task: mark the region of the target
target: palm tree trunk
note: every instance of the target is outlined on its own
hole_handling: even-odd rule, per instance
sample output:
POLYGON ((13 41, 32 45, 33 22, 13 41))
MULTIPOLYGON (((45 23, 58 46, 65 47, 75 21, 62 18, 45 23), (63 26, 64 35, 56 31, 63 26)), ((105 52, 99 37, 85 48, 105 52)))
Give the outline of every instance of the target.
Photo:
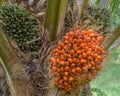
POLYGON ((26 91, 26 87, 29 81, 29 79, 25 71, 25 69, 21 64, 21 63, 18 59, 9 42, 2 30, 1 25, 0 28, 0 61, 6 73, 7 80, 8 86, 9 84, 9 89, 12 96, 27 96, 26 91))

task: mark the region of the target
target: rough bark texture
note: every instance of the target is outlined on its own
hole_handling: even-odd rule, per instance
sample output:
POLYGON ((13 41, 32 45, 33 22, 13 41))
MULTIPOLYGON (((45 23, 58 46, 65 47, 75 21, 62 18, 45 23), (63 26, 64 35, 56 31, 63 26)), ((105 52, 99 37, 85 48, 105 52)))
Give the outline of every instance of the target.
POLYGON ((8 70, 7 72, 6 70, 8 84, 11 92, 11 94, 14 94, 11 96, 27 96, 26 91, 27 90, 26 87, 29 81, 29 79, 25 71, 25 69, 21 64, 21 63, 18 59, 9 42, 2 30, 1 26, 0 28, 0 57, 1 61, 0 62, 3 63, 3 65, 2 63, 4 69, 8 70), (11 78, 11 82, 9 82, 10 80, 11 78))

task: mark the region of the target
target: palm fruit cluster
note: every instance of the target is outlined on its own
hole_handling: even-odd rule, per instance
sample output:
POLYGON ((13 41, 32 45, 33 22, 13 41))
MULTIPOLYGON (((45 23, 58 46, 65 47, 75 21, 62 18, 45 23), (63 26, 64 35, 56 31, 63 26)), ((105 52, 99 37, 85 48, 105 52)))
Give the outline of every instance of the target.
POLYGON ((25 9, 13 4, 2 4, 0 7, 0 21, 1 19, 4 23, 4 29, 6 34, 11 38, 16 41, 19 47, 22 51, 26 53, 27 52, 34 51, 38 50, 38 49, 40 46, 40 41, 37 41, 29 44, 25 43, 31 41, 34 39, 38 38, 39 36, 37 32, 38 28, 37 27, 37 23, 35 19, 35 17, 34 19, 26 9, 25 11, 25 9))
POLYGON ((101 35, 106 36, 107 32, 110 31, 111 27, 111 20, 110 11, 104 8, 103 9, 91 7, 87 8, 87 10, 85 12, 83 19, 85 22, 85 20, 89 21, 88 26, 95 26, 99 27, 100 26, 101 27, 98 33, 103 34, 101 35))
POLYGON ((54 75, 55 81, 56 86, 61 89, 63 89, 67 91, 74 89, 77 85, 83 85, 90 82, 92 79, 96 78, 98 72, 102 67, 101 62, 103 61, 104 55, 104 48, 100 45, 103 39, 103 37, 97 33, 90 29, 81 31, 80 29, 76 29, 76 30, 68 32, 64 37, 63 39, 59 41, 56 48, 54 50, 53 48, 52 54, 50 58, 50 68, 54 75))

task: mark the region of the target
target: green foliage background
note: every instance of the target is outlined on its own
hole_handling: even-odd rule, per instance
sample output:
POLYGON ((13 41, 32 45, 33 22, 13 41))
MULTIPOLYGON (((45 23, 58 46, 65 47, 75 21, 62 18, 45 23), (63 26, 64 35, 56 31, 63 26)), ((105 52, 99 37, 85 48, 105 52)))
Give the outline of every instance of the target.
MULTIPOLYGON (((118 57, 119 55, 120 57, 120 47, 118 48, 112 52, 112 53, 109 58, 103 65, 103 69, 99 73, 96 79, 91 82, 91 86, 97 88, 101 89, 103 91, 108 95, 106 96, 120 96, 120 61, 118 57)), ((96 96, 98 95, 94 95, 92 96, 96 96)))
MULTIPOLYGON (((91 82, 91 86, 92 88, 96 88, 102 90, 100 91, 104 93, 108 96, 120 96, 120 59, 119 61, 120 57, 120 46, 112 52, 111 55, 109 55, 107 59, 103 64, 103 69, 99 73, 96 79, 91 82)), ((116 25, 120 24, 120 0, 111 0, 111 2, 109 6, 108 7, 109 11, 110 9, 111 15, 111 22, 112 28, 110 29, 114 29, 116 25)), ((99 95, 97 94, 98 92, 94 90, 93 92, 93 96, 105 96, 103 95, 99 95)), ((97 3, 98 5, 100 0, 90 0, 93 1, 97 1, 96 5, 97 7, 97 3)))

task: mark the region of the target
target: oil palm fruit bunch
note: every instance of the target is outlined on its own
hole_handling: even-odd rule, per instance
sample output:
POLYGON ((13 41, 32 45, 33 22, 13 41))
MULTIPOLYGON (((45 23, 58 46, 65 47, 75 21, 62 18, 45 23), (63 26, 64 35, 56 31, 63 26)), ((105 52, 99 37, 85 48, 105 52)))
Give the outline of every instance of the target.
POLYGON ((89 21, 88 24, 88 26, 97 26, 95 27, 99 29, 99 28, 101 29, 96 31, 104 36, 106 36, 107 32, 110 31, 111 25, 111 20, 110 11, 104 8, 103 9, 91 7, 87 8, 87 10, 85 12, 85 14, 83 20, 86 21, 84 20, 89 21))
POLYGON ((96 78, 98 72, 102 67, 101 61, 102 63, 104 56, 104 48, 100 45, 103 39, 103 37, 96 32, 90 29, 88 30, 84 30, 76 29, 76 30, 66 33, 62 40, 58 41, 58 43, 55 49, 53 49, 52 54, 50 58, 50 68, 54 75, 55 81, 56 86, 61 89, 68 91, 73 89, 78 85, 83 85, 90 82, 92 79, 96 78))
POLYGON ((25 43, 31 41, 34 39, 38 38, 39 36, 37 32, 37 23, 34 17, 33 18, 27 10, 25 10, 25 9, 13 4, 2 4, 0 7, 0 21, 1 19, 4 23, 4 27, 3 25, 6 34, 11 38, 16 41, 19 47, 22 51, 26 53, 27 52, 34 51, 38 50, 38 49, 40 46, 40 41, 37 41, 29 44, 25 43))

